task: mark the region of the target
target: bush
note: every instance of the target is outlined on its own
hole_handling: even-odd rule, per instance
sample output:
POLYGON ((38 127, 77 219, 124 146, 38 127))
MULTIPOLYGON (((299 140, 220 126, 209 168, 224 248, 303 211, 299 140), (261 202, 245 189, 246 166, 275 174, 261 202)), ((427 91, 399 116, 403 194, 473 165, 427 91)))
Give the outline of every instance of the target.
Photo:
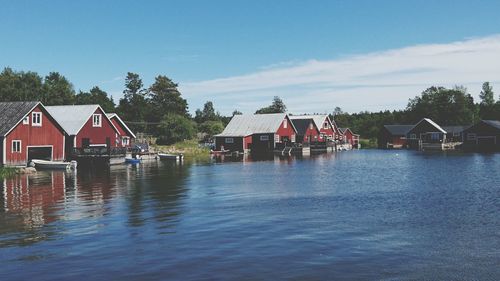
POLYGON ((194 122, 187 118, 183 116, 175 114, 167 114, 160 123, 159 128, 160 137, 157 140, 157 144, 172 144, 184 140, 188 139, 192 139, 196 134, 196 130, 194 122))

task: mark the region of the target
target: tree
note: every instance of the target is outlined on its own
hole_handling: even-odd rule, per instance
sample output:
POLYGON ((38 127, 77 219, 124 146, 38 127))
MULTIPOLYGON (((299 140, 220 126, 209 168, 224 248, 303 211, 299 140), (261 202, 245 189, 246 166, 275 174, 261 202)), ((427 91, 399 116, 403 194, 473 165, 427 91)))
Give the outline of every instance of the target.
POLYGON ((177 114, 166 114, 161 121, 159 127, 159 137, 157 141, 158 144, 170 144, 188 139, 192 139, 196 132, 195 123, 185 116, 177 114))
POLYGON ((480 96, 479 113, 481 119, 494 119, 498 117, 498 114, 496 113, 497 109, 497 105, 495 103, 494 94, 493 89, 489 82, 484 82, 482 86, 482 90, 479 95, 480 96))
POLYGON ((143 88, 143 84, 142 80, 138 74, 130 72, 128 72, 126 77, 125 80, 125 90, 123 91, 124 95, 124 98, 129 101, 136 95, 140 95, 144 96, 145 95, 145 91, 143 88))
POLYGON ((222 132, 223 131, 225 126, 224 125, 222 122, 223 121, 206 121, 199 125, 199 131, 206 134, 210 137, 211 137, 222 132))
POLYGON ((61 75, 57 72, 50 72, 44 79, 42 90, 41 102, 46 105, 62 105, 73 104, 75 100, 75 92, 72 85, 65 77, 61 75))
POLYGON ((232 116, 238 115, 242 115, 243 113, 242 112, 238 110, 234 110, 232 113, 232 116))
POLYGON ((215 111, 213 103, 211 101, 207 101, 204 105, 204 106, 203 110, 197 109, 195 112, 195 116, 194 120, 199 124, 200 124, 207 121, 216 121, 220 120, 220 118, 219 114, 215 111))
POLYGON ((119 104, 117 110, 123 120, 129 121, 132 123, 129 123, 132 130, 137 131, 141 131, 143 132, 147 130, 147 126, 139 124, 146 122, 146 116, 148 112, 151 112, 148 101, 145 96, 147 91, 143 88, 143 84, 138 74, 128 72, 125 80, 125 84, 124 97, 119 100, 119 104))
POLYGON ((75 104, 98 104, 102 107, 104 111, 109 113, 115 111, 115 105, 112 97, 108 97, 107 93, 99 88, 100 87, 95 86, 88 92, 79 92, 76 96, 75 100, 75 104))
POLYGON ((286 106, 282 100, 277 96, 275 96, 271 105, 267 107, 262 108, 256 111, 256 114, 279 113, 285 113, 287 109, 286 106))
POLYGON ((188 110, 187 101, 181 97, 181 93, 180 93, 177 88, 179 86, 166 76, 160 75, 155 78, 154 84, 150 86, 149 91, 150 100, 156 116, 160 117, 166 114, 176 114, 188 117, 188 110))
POLYGON ((40 100, 40 94, 42 93, 43 81, 41 77, 37 73, 33 72, 18 72, 14 71, 10 68, 5 68, 0 74, 0 101, 33 101, 40 100))

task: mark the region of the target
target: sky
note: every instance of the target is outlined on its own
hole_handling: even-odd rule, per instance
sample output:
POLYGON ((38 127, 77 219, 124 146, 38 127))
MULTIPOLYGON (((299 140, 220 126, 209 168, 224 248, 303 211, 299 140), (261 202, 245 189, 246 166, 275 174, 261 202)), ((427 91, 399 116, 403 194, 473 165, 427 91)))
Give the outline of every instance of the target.
POLYGON ((464 85, 476 99, 484 81, 489 81, 500 94, 500 1, 439 0, 389 1, 342 1, 254 0, 110 1, 46 1, 0 0, 0 68, 9 67, 19 71, 35 71, 42 75, 57 71, 67 77, 77 90, 86 91, 96 85, 109 93, 117 101, 121 98, 127 71, 138 73, 146 86, 152 84, 156 75, 166 75, 178 83, 182 96, 188 100, 191 113, 210 99, 221 114, 229 114, 236 109, 248 114, 270 104, 274 96, 282 97, 290 113, 331 113, 336 106, 350 112, 404 109, 408 101, 430 86, 445 86, 464 85))

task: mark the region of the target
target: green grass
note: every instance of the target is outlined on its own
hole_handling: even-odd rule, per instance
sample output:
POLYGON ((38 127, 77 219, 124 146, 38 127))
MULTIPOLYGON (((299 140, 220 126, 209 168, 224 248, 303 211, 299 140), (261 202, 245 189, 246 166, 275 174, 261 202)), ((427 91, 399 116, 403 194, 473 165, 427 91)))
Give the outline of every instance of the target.
POLYGON ((156 151, 160 152, 171 153, 182 153, 186 157, 203 157, 207 156, 208 157, 210 153, 209 149, 204 147, 200 147, 197 140, 187 140, 170 145, 153 145, 156 151))
POLYGON ((16 173, 17 168, 7 167, 0 167, 0 179, 2 179, 14 176, 16 173))
POLYGON ((361 150, 362 149, 370 149, 377 148, 378 146, 377 139, 373 138, 371 139, 360 139, 361 150))

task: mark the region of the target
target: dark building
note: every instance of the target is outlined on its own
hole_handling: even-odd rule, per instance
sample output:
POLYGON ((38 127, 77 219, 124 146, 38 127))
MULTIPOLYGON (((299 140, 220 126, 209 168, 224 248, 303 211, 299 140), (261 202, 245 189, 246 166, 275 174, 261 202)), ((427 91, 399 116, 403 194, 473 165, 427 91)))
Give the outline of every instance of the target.
POLYGON ((378 144, 379 148, 405 148, 407 145, 407 134, 415 125, 384 125, 379 135, 378 140, 378 144))
POLYGON ((494 120, 482 120, 474 125, 468 128, 463 131, 463 137, 464 139, 463 148, 467 150, 480 151, 500 151, 500 121, 494 120))

